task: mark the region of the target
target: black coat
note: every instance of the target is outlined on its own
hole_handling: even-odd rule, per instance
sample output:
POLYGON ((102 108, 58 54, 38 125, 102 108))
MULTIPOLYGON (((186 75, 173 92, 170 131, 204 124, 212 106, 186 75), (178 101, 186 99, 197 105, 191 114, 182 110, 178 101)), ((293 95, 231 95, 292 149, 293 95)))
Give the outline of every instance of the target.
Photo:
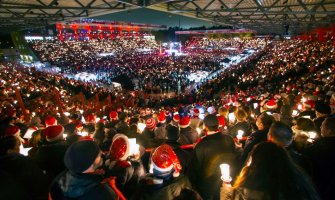
POLYGON ((106 173, 107 177, 111 176, 115 176, 116 178, 116 184, 118 188, 123 194, 127 199, 131 197, 135 194, 136 190, 136 187, 140 179, 141 178, 145 176, 146 174, 145 170, 141 162, 137 161, 119 161, 115 163, 113 163, 113 166, 109 167, 106 169, 106 173))
POLYGON ((57 177, 56 177, 51 186, 50 193, 53 200, 83 200, 112 200, 117 199, 115 192, 106 184, 101 184, 102 178, 101 176, 90 174, 74 174, 69 171, 64 171, 57 177))
POLYGON ((328 137, 324 138, 320 138, 310 147, 306 149, 305 154, 309 157, 313 167, 313 176, 314 182, 318 190, 321 197, 326 200, 335 199, 335 195, 334 191, 335 185, 335 172, 334 168, 335 164, 335 137, 328 137))
POLYGON ((238 122, 238 123, 229 128, 229 133, 234 139, 237 135, 239 129, 240 130, 244 131, 243 137, 244 136, 249 136, 252 132, 252 127, 250 123, 248 122, 238 122))
POLYGON ((182 149, 181 149, 180 145, 181 147, 180 143, 170 140, 168 140, 164 143, 170 146, 173 150, 177 156, 179 160, 182 167, 182 172, 186 172, 185 171, 189 166, 191 159, 191 153, 182 149))
POLYGON ((47 175, 52 179, 56 177, 59 173, 65 170, 64 160, 64 156, 68 146, 66 145, 65 141, 57 141, 53 142, 48 142, 40 146, 37 151, 34 157, 33 158, 41 169, 46 172, 47 175))
POLYGON ((247 160, 248 157, 254 146, 262 142, 267 141, 267 139, 268 129, 264 130, 260 130, 256 131, 249 136, 246 141, 245 144, 241 159, 243 163, 247 160))
POLYGON ((180 134, 178 142, 183 145, 188 144, 192 144, 196 143, 199 137, 198 134, 195 130, 190 127, 185 127, 187 128, 180 128, 180 134))
POLYGON ((155 179, 163 182, 161 184, 155 183, 154 182, 153 177, 150 175, 144 178, 140 181, 139 187, 136 195, 137 199, 144 200, 171 200, 178 196, 180 193, 182 189, 191 187, 191 185, 187 177, 181 174, 180 176, 176 178, 172 177, 169 180, 155 179))
POLYGON ((18 187, 22 188, 30 197, 32 199, 48 199, 48 187, 50 183, 49 179, 42 171, 31 159, 20 154, 12 153, 7 155, 0 157, 0 170, 5 172, 12 176, 14 180, 19 183, 18 187))
POLYGON ((194 150, 189 172, 188 174, 192 184, 202 197, 204 199, 219 199, 220 194, 221 180, 220 164, 224 163, 228 163, 231 167, 232 175, 239 172, 234 171, 236 164, 236 157, 235 146, 232 136, 226 135, 219 133, 214 134, 206 136, 197 144, 194 150))

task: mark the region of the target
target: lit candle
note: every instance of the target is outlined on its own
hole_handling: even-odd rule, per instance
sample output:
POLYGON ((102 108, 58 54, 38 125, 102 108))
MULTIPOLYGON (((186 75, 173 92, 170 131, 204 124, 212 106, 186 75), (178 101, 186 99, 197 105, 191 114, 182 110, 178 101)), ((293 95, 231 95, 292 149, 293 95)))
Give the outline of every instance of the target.
POLYGON ((297 116, 298 112, 297 110, 293 110, 292 114, 294 115, 292 116, 297 116))
POLYGON ((228 117, 231 122, 235 122, 235 117, 234 113, 230 113, 229 112, 228 117))
POLYGON ((139 146, 140 145, 136 144, 136 138, 130 138, 128 139, 129 143, 129 155, 134 155, 139 154, 139 146))
POLYGON ((88 136, 88 132, 86 131, 81 131, 83 132, 79 132, 78 135, 85 137, 88 136))
POLYGON ((241 140, 243 137, 244 131, 242 130, 238 130, 237 136, 236 136, 238 140, 241 140))
POLYGON ((255 109, 258 107, 258 103, 253 103, 254 110, 255 109))
POLYGON ((311 131, 312 132, 308 132, 309 134, 309 138, 313 140, 316 138, 317 134, 316 133, 311 131))
POLYGON ((221 180, 223 180, 225 182, 229 182, 231 181, 230 172, 230 168, 229 164, 224 163, 220 165, 221 173, 222 177, 221 175, 221 180))
POLYGON ((146 126, 146 124, 142 123, 138 123, 138 128, 140 131, 142 133, 146 126))

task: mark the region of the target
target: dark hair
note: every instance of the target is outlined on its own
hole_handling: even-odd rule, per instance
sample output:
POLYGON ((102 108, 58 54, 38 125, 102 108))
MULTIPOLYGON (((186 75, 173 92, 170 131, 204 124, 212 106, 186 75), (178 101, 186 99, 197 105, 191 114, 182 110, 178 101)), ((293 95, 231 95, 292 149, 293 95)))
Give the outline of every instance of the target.
POLYGON ((139 118, 137 117, 132 117, 131 119, 130 117, 129 124, 130 125, 135 124, 136 126, 139 121, 139 118))
POLYGON ((212 114, 207 115, 204 119, 204 123, 206 127, 207 127, 209 131, 215 131, 217 130, 219 126, 219 122, 217 116, 212 114))
POLYGON ((236 181, 234 187, 236 189, 240 187, 263 192, 270 199, 297 199, 318 200, 319 197, 310 179, 292 160, 284 148, 271 142, 262 142, 254 147, 251 153, 251 162, 249 166, 245 166, 236 181))
POLYGON ((268 133, 271 137, 275 143, 280 144, 278 145, 286 146, 290 145, 293 139, 293 132, 291 128, 289 126, 282 122, 274 122, 271 126, 268 133))
POLYGON ((8 150, 13 149, 14 149, 16 145, 20 142, 18 138, 15 136, 4 136, 0 138, 0 156, 3 156, 7 154, 8 150))
POLYGON ((269 115, 265 112, 262 113, 262 114, 257 117, 260 119, 260 120, 264 128, 265 129, 269 129, 273 122, 275 122, 275 120, 273 116, 269 115))
POLYGON ((202 198, 197 191, 194 190, 189 188, 183 188, 180 193, 179 196, 175 197, 174 200, 202 200, 202 198))
POLYGON ((301 117, 302 118, 298 118, 296 122, 296 124, 299 130, 306 131, 311 131, 315 130, 314 124, 312 120, 310 119, 305 118, 301 117))

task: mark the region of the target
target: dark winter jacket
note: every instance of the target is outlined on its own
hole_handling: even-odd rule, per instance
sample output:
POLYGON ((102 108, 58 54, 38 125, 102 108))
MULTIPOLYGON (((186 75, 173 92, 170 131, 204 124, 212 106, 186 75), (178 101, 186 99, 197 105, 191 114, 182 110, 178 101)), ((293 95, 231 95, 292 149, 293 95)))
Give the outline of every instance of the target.
POLYGON ((197 141, 199 137, 197 132, 193 129, 191 127, 188 127, 184 128, 180 128, 180 134, 178 142, 183 145, 188 144, 193 144, 197 142, 195 141, 197 141))
POLYGON ((49 179, 35 163, 31 159, 20 154, 12 153, 7 155, 0 157, 0 170, 5 172, 12 176, 14 180, 18 182, 23 190, 29 195, 31 199, 47 199, 48 195, 48 188, 50 181, 49 179))
POLYGON ((153 177, 154 176, 148 176, 144 178, 140 181, 139 189, 137 193, 138 199, 143 200, 171 200, 173 199, 180 194, 180 191, 184 188, 188 188, 192 187, 187 177, 183 175, 180 175, 180 176, 176 178, 172 177, 171 178, 170 180, 165 180, 153 177))
POLYGON ((245 144, 241 159, 243 163, 246 161, 251 151, 255 145, 265 141, 267 141, 267 139, 268 129, 264 130, 260 130, 256 131, 249 136, 246 141, 245 144))
POLYGON ((101 184, 102 179, 99 175, 89 174, 74 174, 66 170, 56 177, 54 181, 51 186, 50 193, 53 200, 108 200, 112 200, 117 199, 114 191, 106 184, 101 184))
POLYGON ((181 165, 182 165, 182 171, 185 172, 185 171, 189 166, 191 159, 191 152, 189 152, 185 150, 181 149, 180 144, 180 143, 170 140, 168 140, 164 143, 170 146, 173 150, 177 156, 179 160, 181 165))
POLYGON ((335 172, 334 168, 335 164, 335 137, 328 137, 324 138, 320 138, 310 147, 306 149, 305 154, 309 157, 313 167, 313 176, 314 182, 318 190, 321 197, 326 200, 335 199, 335 195, 334 191, 335 185, 335 172))
POLYGON ((188 174, 192 184, 202 197, 204 199, 219 199, 220 194, 221 180, 220 164, 225 163, 229 164, 231 167, 231 175, 238 173, 235 171, 237 169, 236 164, 236 159, 235 146, 232 136, 226 135, 219 133, 214 133, 216 134, 209 135, 205 137, 196 145, 194 150, 189 172, 188 174))
POLYGON ((240 130, 244 131, 243 137, 244 136, 249 136, 252 132, 252 127, 250 123, 246 122, 238 122, 238 123, 231 127, 230 126, 229 133, 234 139, 237 135, 239 129, 240 130))
POLYGON ((34 157, 33 158, 41 169, 46 172, 46 173, 51 179, 55 178, 58 174, 64 170, 65 170, 64 160, 64 156, 68 146, 67 145, 64 141, 56 141, 54 142, 48 142, 40 146, 37 151, 34 157))
POLYGON ((137 161, 119 161, 113 163, 109 166, 108 167, 106 171, 106 175, 107 177, 111 176, 115 176, 116 178, 116 183, 117 187, 123 194, 126 198, 130 198, 134 195, 136 191, 136 187, 141 177, 144 177, 146 174, 145 170, 141 162, 137 161))

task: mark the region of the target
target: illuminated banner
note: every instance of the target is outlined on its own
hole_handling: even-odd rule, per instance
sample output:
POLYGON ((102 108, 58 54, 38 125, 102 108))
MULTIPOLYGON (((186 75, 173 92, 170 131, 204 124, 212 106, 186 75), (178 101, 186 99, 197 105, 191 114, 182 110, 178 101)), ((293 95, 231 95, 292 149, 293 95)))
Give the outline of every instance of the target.
POLYGON ((200 30, 182 31, 176 31, 175 34, 178 35, 196 35, 213 34, 226 34, 243 33, 257 33, 253 30, 247 29, 239 29, 235 30, 229 29, 219 29, 215 30, 200 30))

